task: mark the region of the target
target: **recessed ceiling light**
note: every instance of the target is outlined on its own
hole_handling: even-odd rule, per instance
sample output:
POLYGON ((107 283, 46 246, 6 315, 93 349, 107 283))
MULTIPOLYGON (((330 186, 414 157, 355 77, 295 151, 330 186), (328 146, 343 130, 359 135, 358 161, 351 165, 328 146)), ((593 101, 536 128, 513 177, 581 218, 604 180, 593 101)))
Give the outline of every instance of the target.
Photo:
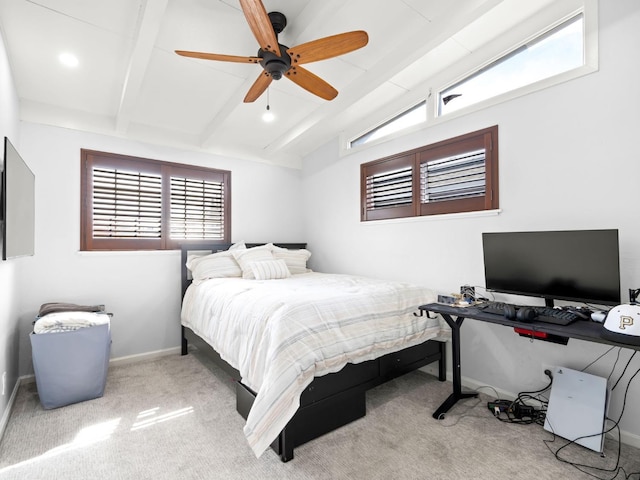
POLYGON ((77 57, 70 53, 66 52, 59 55, 59 61, 64 65, 71 68, 76 67, 79 63, 79 61, 77 57))

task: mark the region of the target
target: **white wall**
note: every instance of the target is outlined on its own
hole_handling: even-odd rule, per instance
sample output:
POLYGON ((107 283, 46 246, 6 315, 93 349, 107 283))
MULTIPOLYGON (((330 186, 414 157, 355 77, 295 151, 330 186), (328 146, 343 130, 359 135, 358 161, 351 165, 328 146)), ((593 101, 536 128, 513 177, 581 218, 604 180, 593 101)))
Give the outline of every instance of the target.
MULTIPOLYGON (((18 331, 17 308, 16 270, 25 259, 17 259, 4 262, 0 260, 0 383, 4 375, 4 392, 0 391, 0 435, 2 434, 7 417, 7 405, 18 379, 18 331)), ((19 131, 18 110, 19 104, 9 65, 3 40, 0 35, 0 141, 4 141, 5 136, 9 138, 15 146, 19 146, 19 131)), ((0 157, 0 170, 3 170, 2 157, 0 157)), ((0 155, 3 155, 4 144, 0 148, 0 155)))
POLYGON ((20 269, 20 374, 32 373, 31 354, 28 335, 34 317, 41 303, 59 301, 86 304, 104 303, 112 314, 112 358, 122 357, 167 349, 179 346, 180 278, 180 251, 159 252, 79 253, 80 229, 80 149, 83 148, 230 170, 232 199, 232 241, 304 241, 301 201, 301 171, 258 163, 148 145, 117 138, 34 124, 23 123, 21 129, 21 153, 36 175, 36 254, 20 269))
MULTIPOLYGON (((617 228, 620 232, 622 299, 628 300, 627 289, 640 287, 640 224, 637 213, 640 171, 637 144, 640 121, 638 110, 640 103, 640 65, 633 53, 640 40, 640 8, 635 0, 600 1, 600 70, 594 74, 437 125, 340 159, 338 139, 320 149, 304 160, 303 177, 306 210, 311 217, 306 228, 316 270, 346 272, 415 282, 430 286, 439 293, 457 292, 461 284, 484 285, 481 232, 490 231, 617 228), (500 215, 472 215, 361 223, 359 219, 359 165, 365 162, 489 126, 499 124, 500 215)), ((544 385, 543 366, 558 365, 581 369, 607 350, 607 346, 572 340, 567 347, 520 338, 507 328, 466 320, 462 330, 462 374, 469 385, 491 385, 511 394, 544 385)), ((631 386, 622 425, 626 440, 640 446, 640 380, 631 386)), ((618 419, 629 372, 613 394, 610 417, 618 419)), ((608 377, 616 356, 611 354, 588 371, 608 377)), ((640 369, 640 360, 634 358, 629 373, 640 369)), ((538 304, 539 300, 519 297, 520 303, 538 304)), ((620 357, 625 360, 633 353, 626 348, 620 357)), ((612 378, 616 379, 622 370, 620 365, 612 378)))

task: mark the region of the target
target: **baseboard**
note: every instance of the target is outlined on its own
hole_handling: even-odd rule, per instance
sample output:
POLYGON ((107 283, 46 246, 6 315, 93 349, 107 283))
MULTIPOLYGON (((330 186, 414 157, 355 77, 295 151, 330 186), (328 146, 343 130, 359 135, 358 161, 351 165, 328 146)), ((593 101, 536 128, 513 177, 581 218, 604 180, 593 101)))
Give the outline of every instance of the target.
POLYGON ((19 378, 15 385, 1 419, 0 422, 0 441, 2 440, 6 427, 8 423, 21 382, 21 379, 19 378))
MULTIPOLYGON (((109 365, 112 366, 123 365, 151 360, 169 355, 178 355, 182 352, 180 347, 172 347, 172 348, 132 355, 113 358, 109 359, 109 365)), ((35 382, 35 374, 30 374, 19 377, 20 384, 27 384, 35 382)))
MULTIPOLYGON (((478 391, 489 396, 493 398, 497 395, 498 398, 512 400, 517 397, 517 393, 513 393, 487 384, 478 382, 475 380, 468 377, 463 376, 461 380, 462 380, 462 385, 468 389, 474 391, 478 391)), ((449 381, 449 371, 447 374, 447 378, 449 381)))
POLYGON ((160 350, 138 354, 120 357, 110 359, 109 364, 114 366, 140 362, 142 361, 146 361, 170 355, 180 355, 181 351, 181 347, 173 347, 168 349, 160 350))
MULTIPOLYGON (((625 431, 621 431, 621 441, 622 443, 636 448, 640 448, 640 436, 625 431)), ((608 434, 609 437, 612 434, 608 434)))

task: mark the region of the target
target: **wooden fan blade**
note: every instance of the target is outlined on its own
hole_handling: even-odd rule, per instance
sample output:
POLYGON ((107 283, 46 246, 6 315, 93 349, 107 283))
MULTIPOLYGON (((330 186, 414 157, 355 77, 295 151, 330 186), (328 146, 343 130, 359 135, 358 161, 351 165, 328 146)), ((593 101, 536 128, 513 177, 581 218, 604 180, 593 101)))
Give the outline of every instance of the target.
POLYGON ((175 53, 182 56, 201 59, 231 62, 244 63, 257 63, 262 59, 259 57, 251 57, 237 56, 208 53, 188 51, 176 50, 175 53))
POLYGON ((368 34, 364 31, 353 31, 322 38, 287 49, 287 53, 291 56, 292 63, 303 64, 331 58, 356 50, 365 46, 368 42, 368 34))
POLYGON ((326 100, 332 100, 337 96, 338 92, 336 89, 316 75, 300 66, 293 66, 286 72, 286 76, 295 83, 306 90, 326 100))
POLYGON ((249 103, 253 102, 268 88, 272 81, 271 75, 265 71, 263 71, 251 87, 247 93, 244 99, 244 103, 249 103))
POLYGON ((263 4, 260 0, 240 0, 240 4, 249 25, 262 50, 269 51, 280 57, 280 50, 277 38, 267 12, 263 4))

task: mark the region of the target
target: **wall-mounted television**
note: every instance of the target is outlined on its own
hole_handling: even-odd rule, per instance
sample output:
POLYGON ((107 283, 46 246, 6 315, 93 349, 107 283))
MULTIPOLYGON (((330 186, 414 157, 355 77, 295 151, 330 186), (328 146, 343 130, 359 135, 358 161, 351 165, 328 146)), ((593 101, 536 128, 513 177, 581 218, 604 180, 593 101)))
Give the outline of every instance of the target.
POLYGON ((482 233, 486 289, 496 292, 544 298, 546 305, 553 306, 553 300, 562 300, 601 305, 616 305, 621 304, 618 229, 603 230, 543 231, 482 233))
POLYGON ((4 137, 4 160, 2 172, 0 198, 0 210, 2 229, 2 256, 3 260, 24 256, 35 255, 35 176, 8 138, 4 137))

